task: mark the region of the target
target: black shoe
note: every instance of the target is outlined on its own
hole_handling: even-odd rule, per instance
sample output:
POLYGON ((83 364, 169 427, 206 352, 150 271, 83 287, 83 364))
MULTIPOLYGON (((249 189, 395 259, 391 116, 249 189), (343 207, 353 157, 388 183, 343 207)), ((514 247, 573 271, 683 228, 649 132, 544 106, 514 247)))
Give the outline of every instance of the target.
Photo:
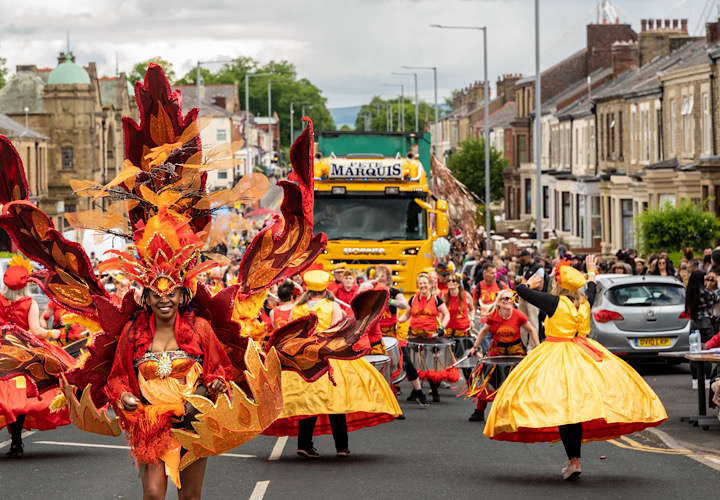
POLYGON ((338 457, 347 457, 351 455, 350 450, 346 448, 346 449, 337 450, 336 455, 338 457))
POLYGON ((424 393, 420 390, 418 390, 417 392, 416 390, 414 401, 421 407, 425 407, 429 406, 429 402, 428 402, 424 393))
POLYGON ((432 396, 432 402, 436 403, 441 401, 440 400, 439 394, 435 393, 433 393, 432 396))
POLYGON ((314 447, 309 448, 311 449, 306 449, 298 448, 295 452, 300 456, 306 458, 318 458, 321 456, 320 455, 314 447))
POLYGON ((485 421, 484 412, 476 409, 473 413, 469 418, 468 420, 472 422, 483 422, 485 421))
POLYGON ((8 458, 22 458, 23 454, 23 444, 21 443, 12 443, 10 449, 5 455, 8 458))
POLYGON ((413 389, 410 394, 407 398, 406 401, 411 402, 415 401, 417 397, 417 393, 418 391, 413 389))
POLYGON ((404 414, 401 414, 399 415, 394 419, 399 420, 406 420, 406 418, 404 414))

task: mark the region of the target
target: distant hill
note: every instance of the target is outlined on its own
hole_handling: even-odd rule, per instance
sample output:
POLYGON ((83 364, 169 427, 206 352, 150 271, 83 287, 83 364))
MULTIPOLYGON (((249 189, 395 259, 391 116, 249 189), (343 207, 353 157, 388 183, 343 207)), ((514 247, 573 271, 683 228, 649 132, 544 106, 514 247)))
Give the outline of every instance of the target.
POLYGON ((329 108, 329 111, 333 118, 336 126, 339 130, 344 124, 354 128, 357 115, 362 107, 360 106, 351 106, 347 107, 329 108))

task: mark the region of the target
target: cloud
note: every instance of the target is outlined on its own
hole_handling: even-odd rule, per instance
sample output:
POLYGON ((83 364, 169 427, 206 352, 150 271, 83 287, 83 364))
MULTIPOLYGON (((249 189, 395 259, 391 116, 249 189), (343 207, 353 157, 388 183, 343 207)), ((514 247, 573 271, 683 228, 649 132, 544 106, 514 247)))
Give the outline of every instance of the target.
MULTIPOLYGON (((246 1, 228 0, 185 1, 153 0, 56 0, 52 2, 0 0, 0 10, 14 14, 0 21, 0 55, 6 57, 11 68, 20 63, 54 67, 59 50, 63 50, 68 29, 73 50, 80 64, 94 59, 101 74, 114 74, 116 53, 121 71, 129 71, 135 63, 158 55, 173 62, 179 76, 191 69, 197 61, 225 57, 252 56, 263 62, 273 59, 286 59, 297 65, 299 76, 308 78, 322 90, 331 106, 347 106, 365 102, 373 95, 394 93, 382 83, 405 81, 409 96, 413 80, 390 75, 402 65, 438 66, 440 96, 482 78, 482 33, 429 29, 429 23, 488 25, 490 82, 503 73, 534 73, 533 0, 283 0, 246 1)), ((593 19, 593 1, 542 0, 542 67, 547 67, 585 45, 585 24, 593 19)), ((650 4, 642 0, 626 0, 620 13, 638 25, 640 18, 662 14, 698 18, 702 6, 694 2, 678 9, 676 0, 660 0, 650 4)), ((432 100, 432 73, 420 72, 421 98, 432 100)))

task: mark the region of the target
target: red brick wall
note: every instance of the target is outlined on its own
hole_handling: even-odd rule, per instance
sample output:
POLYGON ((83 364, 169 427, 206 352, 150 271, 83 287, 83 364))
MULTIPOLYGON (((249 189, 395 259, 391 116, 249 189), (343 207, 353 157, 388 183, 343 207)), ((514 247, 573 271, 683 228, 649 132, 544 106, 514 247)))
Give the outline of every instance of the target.
POLYGON ((612 53, 611 55, 612 44, 617 41, 637 41, 637 35, 629 24, 591 24, 587 26, 587 39, 588 61, 587 72, 591 73, 600 68, 605 67, 610 67, 612 63, 612 53))

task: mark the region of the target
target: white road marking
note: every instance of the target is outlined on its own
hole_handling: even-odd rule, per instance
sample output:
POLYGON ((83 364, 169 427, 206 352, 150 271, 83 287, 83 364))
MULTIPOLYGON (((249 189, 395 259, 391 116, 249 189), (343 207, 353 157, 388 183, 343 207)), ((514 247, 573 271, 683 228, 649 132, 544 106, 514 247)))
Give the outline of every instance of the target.
POLYGON ((287 442, 288 438, 287 436, 278 437, 278 438, 274 446, 268 459, 270 461, 275 461, 279 459, 282 455, 285 446, 287 442))
MULTIPOLYGON (((40 444, 61 446, 84 447, 98 448, 117 449, 130 450, 129 446, 104 444, 88 443, 59 442, 59 441, 34 441, 33 444, 40 444)), ((256 455, 226 453, 225 453, 220 455, 221 456, 235 458, 256 458, 256 455)))
MULTIPOLYGON (((24 438, 25 438, 37 432, 37 431, 32 430, 34 431, 23 431, 21 435, 23 439, 24 438)), ((0 442, 0 449, 1 449, 11 444, 11 440, 8 440, 0 442)))
POLYGON ((255 486, 248 500, 262 500, 266 492, 269 485, 270 481, 258 481, 255 486))

